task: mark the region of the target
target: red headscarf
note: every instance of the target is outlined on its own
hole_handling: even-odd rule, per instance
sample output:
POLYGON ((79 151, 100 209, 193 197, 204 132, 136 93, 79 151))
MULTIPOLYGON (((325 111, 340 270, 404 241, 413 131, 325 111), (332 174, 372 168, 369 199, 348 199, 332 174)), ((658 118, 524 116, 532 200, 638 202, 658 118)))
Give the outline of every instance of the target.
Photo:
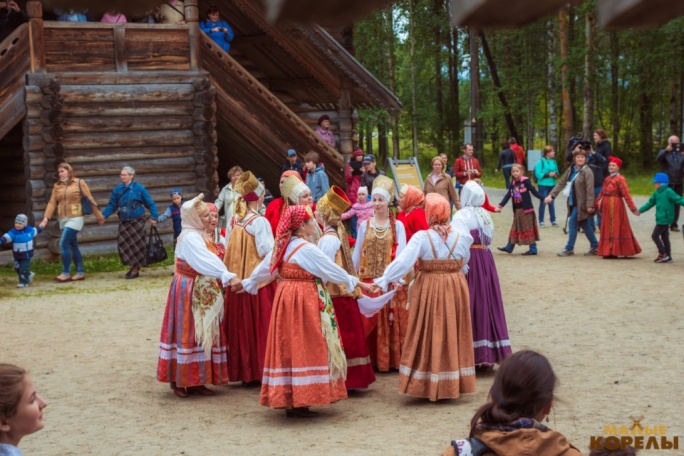
POLYGON ((425 199, 426 212, 428 225, 440 234, 440 235, 445 242, 448 236, 448 235, 451 230, 450 219, 451 212, 449 203, 442 195, 435 193, 428 193, 425 199))
POLYGON ((405 213, 408 214, 414 209, 419 207, 423 207, 425 200, 424 193, 419 189, 411 185, 407 185, 406 191, 404 196, 404 200, 403 204, 405 213))
POLYGON ((311 215, 305 206, 288 206, 281 218, 276 231, 275 240, 275 244, 271 260, 270 269, 272 275, 283 262, 283 258, 292 236, 292 233, 302 226, 304 222, 310 219, 311 215))
POLYGON ((219 212, 217 207, 216 207, 214 203, 205 203, 209 211, 210 212, 214 212, 218 213, 219 212))
POLYGON ((613 156, 609 157, 609 162, 614 163, 620 168, 622 167, 623 161, 617 157, 613 156))

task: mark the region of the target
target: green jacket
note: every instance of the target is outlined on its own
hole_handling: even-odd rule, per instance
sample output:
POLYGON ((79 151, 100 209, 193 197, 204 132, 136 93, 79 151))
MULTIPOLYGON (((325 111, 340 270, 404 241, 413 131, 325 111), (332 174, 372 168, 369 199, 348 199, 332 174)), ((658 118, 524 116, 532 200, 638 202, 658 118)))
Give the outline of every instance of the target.
POLYGON ((653 193, 647 202, 638 211, 642 213, 647 211, 654 206, 656 206, 656 225, 671 225, 674 221, 674 213, 675 205, 679 205, 684 206, 684 198, 676 194, 672 188, 663 185, 653 193))
POLYGON ((560 174, 557 163, 554 159, 548 159, 542 156, 537 162, 535 166, 535 171, 534 171, 538 181, 537 184, 542 186, 553 187, 555 186, 557 178, 560 177, 560 174), (552 172, 556 172, 556 177, 551 177, 547 175, 552 172))

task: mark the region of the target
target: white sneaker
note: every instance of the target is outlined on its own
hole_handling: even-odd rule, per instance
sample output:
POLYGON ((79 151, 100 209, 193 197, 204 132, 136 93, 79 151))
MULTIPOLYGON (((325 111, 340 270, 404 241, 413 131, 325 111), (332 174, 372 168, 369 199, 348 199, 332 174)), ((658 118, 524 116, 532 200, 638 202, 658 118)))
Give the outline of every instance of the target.
POLYGON ((539 222, 539 226, 540 228, 544 228, 545 227, 545 223, 543 222, 539 222))
POLYGON ((28 280, 29 284, 32 283, 35 276, 35 273, 34 272, 30 272, 30 274, 28 280))
POLYGON ((17 283, 17 288, 25 288, 29 286, 29 284, 27 284, 19 283, 18 285, 17 283))

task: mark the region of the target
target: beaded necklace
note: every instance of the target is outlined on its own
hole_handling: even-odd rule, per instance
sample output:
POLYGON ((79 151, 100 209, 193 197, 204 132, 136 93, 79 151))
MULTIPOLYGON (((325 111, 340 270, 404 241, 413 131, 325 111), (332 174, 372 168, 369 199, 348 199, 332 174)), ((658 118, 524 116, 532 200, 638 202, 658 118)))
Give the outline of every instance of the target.
POLYGON ((379 239, 383 239, 387 236, 389 228, 390 228, 390 221, 388 217, 388 219, 384 226, 378 226, 378 225, 375 214, 373 217, 373 228, 375 236, 379 239))

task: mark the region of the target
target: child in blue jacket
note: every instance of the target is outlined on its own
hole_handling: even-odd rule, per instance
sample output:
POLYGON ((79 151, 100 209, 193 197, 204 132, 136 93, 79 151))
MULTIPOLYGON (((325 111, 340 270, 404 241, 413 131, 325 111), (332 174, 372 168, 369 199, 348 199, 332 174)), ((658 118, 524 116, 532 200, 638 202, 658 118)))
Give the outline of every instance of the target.
POLYGON ((29 286, 33 279, 36 273, 30 272, 30 261, 34 253, 34 239, 43 229, 28 226, 28 217, 24 214, 18 214, 15 219, 15 227, 1 237, 0 238, 0 245, 7 243, 13 243, 13 248, 14 268, 19 277, 19 281, 18 288, 24 288, 29 286))
POLYGON ((234 37, 234 32, 225 20, 220 19, 220 14, 218 9, 215 5, 210 5, 207 11, 207 19, 201 22, 200 25, 201 30, 205 33, 218 45, 227 53, 230 48, 230 43, 234 37))
POLYGON ((158 217, 157 222, 161 223, 170 218, 172 218, 174 234, 174 251, 177 240, 181 232, 182 227, 181 216, 181 206, 185 201, 182 196, 181 190, 177 188, 173 188, 170 192, 170 195, 172 203, 163 214, 158 217))

